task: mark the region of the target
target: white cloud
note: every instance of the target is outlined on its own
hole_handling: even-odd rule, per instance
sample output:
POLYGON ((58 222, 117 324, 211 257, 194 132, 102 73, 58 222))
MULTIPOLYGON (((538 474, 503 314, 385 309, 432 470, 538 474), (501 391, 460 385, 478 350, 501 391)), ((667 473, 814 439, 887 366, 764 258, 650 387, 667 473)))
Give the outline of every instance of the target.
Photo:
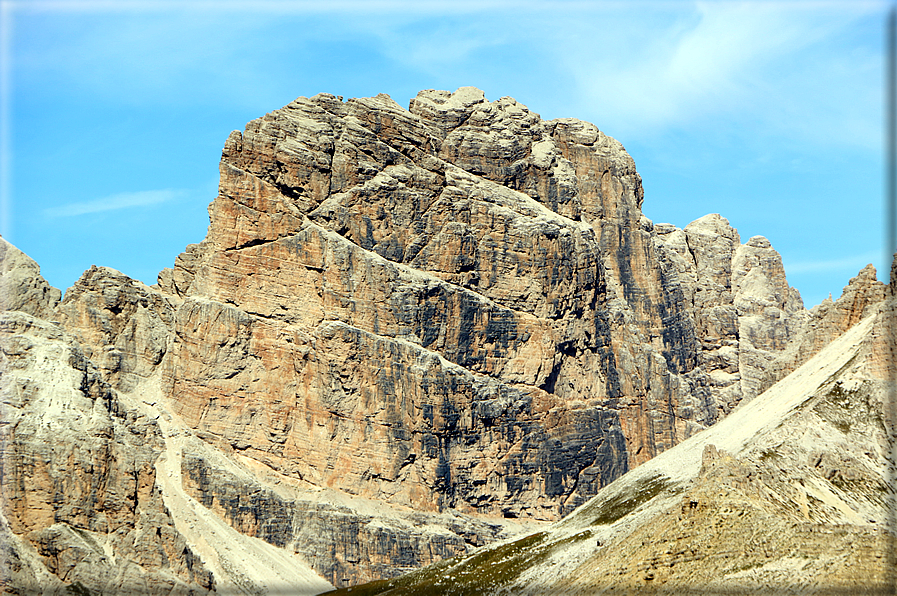
POLYGON ((690 128, 713 132, 720 121, 762 127, 757 132, 816 142, 835 133, 843 140, 877 149, 880 144, 880 84, 876 77, 881 65, 877 39, 862 39, 863 47, 849 47, 851 41, 841 37, 862 19, 884 15, 885 3, 739 2, 701 2, 668 10, 665 18, 646 19, 645 32, 634 31, 632 13, 610 14, 597 19, 596 36, 580 39, 577 51, 567 51, 566 67, 576 79, 588 105, 607 122, 617 123, 617 131, 642 136, 648 131, 690 128))
POLYGON ((41 77, 61 63, 67 65, 59 83, 98 90, 125 103, 205 101, 222 94, 246 96, 246 106, 275 104, 296 89, 279 78, 282 57, 301 53, 311 64, 298 71, 299 80, 315 81, 316 47, 339 50, 341 39, 351 48, 370 43, 383 60, 365 58, 365 62, 385 75, 409 78, 445 80, 488 85, 488 69, 474 60, 487 61, 504 49, 508 71, 524 84, 532 65, 513 58, 513 47, 523 49, 557 65, 555 72, 540 71, 533 85, 571 87, 564 80, 577 80, 575 97, 562 99, 575 115, 613 126, 613 133, 633 139, 671 128, 697 127, 712 131, 717 120, 764 126, 768 134, 783 132, 815 143, 835 136, 852 144, 880 145, 880 54, 874 53, 847 54, 828 41, 862 17, 885 12, 885 2, 534 2, 491 1, 437 2, 335 0, 331 2, 297 1, 156 1, 116 2, 96 1, 16 3, 23 14, 74 7, 107 15, 119 12, 148 13, 143 19, 81 20, 78 27, 59 36, 64 42, 33 48, 19 71, 38 65, 41 77), (295 22, 295 35, 271 34, 272 25, 281 22, 295 22), (816 43, 815 60, 801 61, 799 54, 816 43))
POLYGON ((95 213, 157 204, 169 201, 185 195, 187 191, 175 189, 162 189, 118 194, 90 201, 73 203, 44 209, 44 214, 50 217, 69 217, 95 213))

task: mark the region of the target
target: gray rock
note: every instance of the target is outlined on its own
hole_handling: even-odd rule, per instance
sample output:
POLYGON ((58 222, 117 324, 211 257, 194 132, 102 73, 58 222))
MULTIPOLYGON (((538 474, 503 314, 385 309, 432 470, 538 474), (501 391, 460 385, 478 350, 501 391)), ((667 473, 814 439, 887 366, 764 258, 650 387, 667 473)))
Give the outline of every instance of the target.
POLYGON ((60 300, 61 292, 47 283, 40 275, 40 268, 34 261, 4 239, 0 237, 0 308, 4 311, 22 311, 37 317, 52 318, 53 310, 60 300))

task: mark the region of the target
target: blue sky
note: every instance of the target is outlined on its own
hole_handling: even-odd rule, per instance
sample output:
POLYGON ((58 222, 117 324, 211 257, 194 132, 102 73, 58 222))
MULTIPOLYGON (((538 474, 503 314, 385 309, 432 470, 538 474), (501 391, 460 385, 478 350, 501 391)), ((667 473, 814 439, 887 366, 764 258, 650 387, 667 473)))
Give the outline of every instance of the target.
POLYGON ((48 281, 65 290, 92 264, 110 266, 149 284, 190 243, 202 241, 208 224, 207 207, 216 194, 219 153, 229 132, 299 96, 328 92, 349 98, 387 93, 404 106, 420 89, 478 86, 490 100, 510 95, 547 119, 570 116, 588 121, 622 142, 635 159, 645 186, 644 213, 654 221, 683 226, 709 212, 721 213, 739 230, 742 240, 763 234, 783 256, 788 277, 810 308, 832 293, 836 298, 851 276, 871 261, 887 279, 883 245, 883 74, 885 2, 403 2, 19 1, 2 0, 2 163, 0 233, 39 262, 48 281))

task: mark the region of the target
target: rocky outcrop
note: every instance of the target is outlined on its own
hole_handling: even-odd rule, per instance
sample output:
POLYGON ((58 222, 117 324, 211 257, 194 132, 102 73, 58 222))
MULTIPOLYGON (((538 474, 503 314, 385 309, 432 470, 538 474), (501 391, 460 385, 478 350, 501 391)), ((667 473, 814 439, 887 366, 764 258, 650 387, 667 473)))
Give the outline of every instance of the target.
POLYGON ((391 581, 361 586, 363 593, 399 595, 433 592, 459 595, 480 593, 651 594, 886 593, 893 592, 893 509, 897 496, 892 480, 894 464, 890 443, 897 434, 897 419, 888 403, 893 369, 883 371, 880 358, 882 345, 897 345, 889 320, 897 303, 893 299, 830 344, 799 369, 713 427, 624 475, 571 515, 537 533, 492 544, 468 555, 422 569, 391 581))
MULTIPOLYGON (((719 215, 706 216, 681 229, 644 217, 642 180, 622 145, 590 124, 572 119, 546 121, 509 97, 490 102, 475 88, 422 92, 404 109, 386 95, 345 101, 327 94, 298 99, 230 134, 221 153, 219 194, 210 206, 207 238, 187 248, 150 288, 106 267, 91 267, 60 301, 31 261, 6 244, 0 245, 8 334, 7 365, 35 371, 52 361, 59 397, 33 402, 51 387, 45 372, 2 376, 16 422, 7 426, 11 471, 33 459, 51 466, 19 473, 15 498, 3 506, 19 561, 42 560, 66 586, 102 561, 93 544, 122 550, 141 574, 169 574, 171 589, 317 592, 334 585, 389 577, 564 516, 628 471, 719 421, 739 403, 751 399, 810 354, 802 334, 810 319, 796 290, 788 286, 778 253, 759 235, 742 245, 737 232, 719 215), (47 553, 64 547, 81 564, 48 563, 47 553), (140 537, 150 527, 161 528, 152 548, 140 537), (63 442, 50 456, 43 443, 63 442)), ((124 586, 117 558, 93 586, 124 586)), ((856 304, 875 299, 871 289, 856 304)))
POLYGON ((888 288, 888 295, 892 297, 897 295, 897 253, 896 251, 892 258, 888 288))
MULTIPOLYGON (((656 226, 658 241, 668 267, 676 273, 685 299, 684 309, 692 316, 701 345, 696 359, 701 371, 709 377, 707 391, 721 412, 726 413, 743 400, 752 398, 771 386, 770 367, 804 331, 807 315, 798 291, 788 285, 780 256, 763 236, 756 236, 741 245, 739 235, 726 219, 717 214, 711 214, 692 222, 682 230, 666 224, 656 226)), ((806 354, 793 362, 789 372, 813 354, 806 354)))
POLYGON ((4 311, 21 311, 37 317, 52 318, 54 308, 61 299, 61 292, 49 285, 40 274, 40 268, 34 261, 4 239, 0 237, 0 307, 4 311))
POLYGON ((793 334, 785 349, 768 364, 765 370, 765 384, 771 384, 785 376, 811 358, 832 341, 842 335, 860 321, 880 311, 887 297, 893 295, 889 290, 889 286, 877 280, 875 267, 869 263, 844 288, 840 297, 833 302, 830 296, 807 313, 798 332, 793 334))
MULTIPOLYGON (((126 591, 143 584, 148 593, 198 594, 214 588, 215 582, 175 528, 155 480, 154 464, 162 445, 158 424, 141 412, 125 404, 61 326, 28 314, 40 311, 34 297, 48 296, 44 280, 20 275, 21 285, 5 285, 12 306, 25 294, 25 310, 5 310, 0 316, 0 395, 3 411, 3 425, 0 429, 3 531, 12 563, 2 582, 7 590, 62 589, 76 584, 95 593, 126 591), (47 571, 56 579, 48 581, 47 571)), ((37 272, 36 264, 23 262, 23 255, 8 247, 5 253, 19 260, 18 269, 37 272)))
POLYGON ((859 321, 873 313, 886 296, 888 286, 877 280, 875 267, 870 264, 860 271, 858 275, 850 280, 839 298, 833 302, 830 297, 810 311, 807 329, 801 338, 798 353, 798 361, 805 361, 814 355, 834 339, 840 336, 859 321))
POLYGON ((259 482, 228 471, 198 453, 186 453, 181 463, 184 486, 191 495, 242 533, 296 553, 334 586, 354 585, 378 579, 388 578, 451 557, 465 554, 471 549, 508 535, 503 526, 451 512, 438 515, 410 510, 403 511, 365 504, 358 500, 334 499, 330 490, 324 495, 312 493, 284 494, 259 482))
POLYGON ((590 124, 570 119, 546 122, 509 97, 490 103, 479 90, 464 88, 454 92, 422 91, 406 111, 386 96, 342 101, 330 95, 302 98, 230 135, 222 156, 220 193, 210 208, 210 233, 159 276, 159 289, 184 300, 174 317, 174 338, 163 366, 172 406, 187 424, 294 478, 401 505, 539 519, 557 519, 628 469, 714 422, 742 398, 759 392, 758 376, 767 352, 779 349, 791 329, 746 295, 761 285, 779 310, 800 313, 800 299, 788 288, 776 254, 759 238, 742 249, 732 228, 713 236, 697 223, 690 230, 698 263, 682 271, 641 210, 643 190, 632 160, 621 145, 590 124), (725 247, 729 279, 717 280, 715 254, 708 244, 728 234, 737 240, 725 247), (731 350, 739 319, 752 342, 731 350), (711 285, 731 288, 714 294, 711 285))
POLYGON ((86 358, 99 368, 105 381, 119 391, 133 391, 141 380, 151 376, 164 357, 172 331, 177 300, 163 295, 115 270, 104 267, 90 267, 67 293, 57 310, 57 316, 67 332, 71 334, 81 347, 86 358))

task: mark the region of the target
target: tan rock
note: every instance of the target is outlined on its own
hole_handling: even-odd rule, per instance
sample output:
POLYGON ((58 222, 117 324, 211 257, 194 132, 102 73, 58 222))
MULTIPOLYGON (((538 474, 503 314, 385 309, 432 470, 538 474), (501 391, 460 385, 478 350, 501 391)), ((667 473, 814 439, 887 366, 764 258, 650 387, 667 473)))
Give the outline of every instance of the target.
POLYGON ((232 134, 223 154, 221 192, 210 210, 212 221, 206 241, 179 257, 173 271, 160 275, 160 289, 190 297, 177 312, 175 338, 164 369, 175 409, 190 425, 216 436, 285 473, 366 496, 381 495, 379 485, 413 455, 411 473, 386 498, 395 503, 549 519, 576 505, 626 468, 672 445, 716 416, 689 395, 689 382, 669 373, 668 357, 679 374, 695 364, 693 328, 666 330, 661 313, 678 307, 664 295, 649 222, 640 214, 641 182, 622 146, 588 124, 570 120, 546 123, 510 98, 488 103, 477 90, 463 89, 455 93, 424 92, 405 111, 385 97, 337 102, 331 95, 299 100, 250 124, 242 135, 232 134), (505 396, 495 412, 481 410, 494 391, 505 396), (437 362, 437 368, 419 377, 414 362, 437 362), (427 379, 449 374, 448 394, 427 379), (380 424, 387 432, 370 436, 380 424))
MULTIPOLYGON (((4 424, 0 438, 4 446, 2 510, 10 531, 18 536, 20 558, 35 551, 49 571, 67 584, 77 583, 94 592, 128 590, 144 584, 148 593, 205 593, 215 582, 192 553, 173 525, 155 481, 154 463, 162 441, 156 423, 139 412, 126 407, 62 328, 19 311, 9 311, 0 317, 0 348, 4 373, 0 382, 4 424)), ((17 584, 16 589, 37 589, 37 585, 17 584)), ((29 582, 30 578, 20 576, 15 582, 29 582)), ((43 582, 40 572, 32 580, 43 582)))
POLYGON ((850 280, 843 290, 841 296, 833 303, 829 297, 811 310, 807 333, 801 342, 799 359, 804 360, 817 353, 820 349, 845 332, 860 320, 873 313, 876 306, 884 300, 887 286, 877 280, 875 267, 870 264, 860 271, 858 275, 850 280))
POLYGON ((40 268, 34 261, 4 239, 0 237, 0 311, 21 311, 39 317, 52 317, 53 309, 61 298, 61 292, 47 283, 40 275, 40 268))
MULTIPOLYGON (((894 573, 889 553, 895 536, 889 526, 894 499, 891 475, 894 463, 890 442, 897 426, 888 405, 889 383, 876 374, 880 338, 889 333, 889 312, 866 317, 792 374, 707 430, 624 475, 562 521, 530 534, 496 542, 468 555, 422 569, 392 582, 389 594, 413 594, 450 590, 457 593, 570 594, 792 593, 811 594, 889 592, 894 573)), ((385 593, 384 586, 370 585, 355 590, 385 593)))
MULTIPOLYGON (((512 98, 489 101, 474 87, 454 91, 422 91, 405 110, 386 95, 345 101, 327 94, 298 99, 230 134, 221 157, 219 194, 209 208, 210 224, 205 241, 189 246, 150 288, 106 267, 89 269, 60 302, 33 265, 6 248, 9 285, 42 320, 13 318, 6 356, 27 369, 31 328, 40 329, 68 390, 74 389, 81 412, 116 403, 102 419, 106 440, 141 435, 143 446, 95 451, 78 418, 58 420, 78 466, 103 470, 116 494, 137 494, 148 512, 169 506, 177 529, 164 544, 186 544, 202 557, 202 573, 187 574, 189 557, 164 552, 181 581, 202 584, 207 569, 226 588, 263 592, 274 575, 309 593, 322 585, 307 578, 312 568, 333 583, 394 576, 401 569, 465 553, 480 543, 505 537, 513 525, 560 519, 627 471, 717 422, 737 404, 755 397, 780 372, 794 367, 807 315, 796 291, 785 280, 780 257, 761 236, 741 245, 738 233, 720 215, 708 215, 681 230, 644 217, 642 180, 624 147, 591 124, 572 119, 545 121, 512 98), (81 355, 81 377, 62 366, 66 349, 81 355), (230 540, 211 543, 198 528, 228 535, 230 540), (317 491, 342 501, 338 508, 311 495, 317 491), (133 463, 139 490, 123 484, 133 463), (353 549, 352 541, 379 541, 377 548, 353 549), (277 573, 259 570, 276 558, 277 573), (126 411, 140 428, 119 421, 126 411)), ((73 473, 78 506, 60 506, 48 489, 64 468, 62 451, 42 460, 7 511, 12 533, 43 553, 58 547, 66 553, 54 574, 100 565, 89 541, 71 527, 101 534, 84 474, 73 473)), ((139 532, 120 544, 152 570, 163 568, 139 532)), ((20 458, 42 451, 25 424, 9 435, 21 443, 20 458)), ((10 402, 19 409, 47 383, 22 381, 10 402)), ((856 304, 874 303, 871 288, 856 304)), ((164 515, 151 524, 170 527, 164 515)))
POLYGON ((90 267, 66 294, 65 299, 59 304, 56 315, 65 328, 78 342, 87 358, 101 369, 105 380, 121 391, 129 391, 136 387, 138 380, 150 376, 161 361, 167 349, 173 323, 175 301, 112 269, 101 267, 90 267))
MULTIPOLYGON (((568 511, 619 474, 707 426, 758 386, 742 379, 741 368, 761 368, 765 352, 751 359, 746 344, 739 353, 732 260, 739 245, 737 233, 719 215, 697 221, 683 232, 659 234, 641 212, 642 182, 623 146, 588 123, 570 119, 546 122, 510 97, 488 102, 479 89, 463 88, 455 92, 423 91, 406 111, 385 96, 342 102, 330 95, 301 98, 230 135, 222 157, 220 194, 210 208, 211 223, 206 241, 189 248, 159 280, 160 289, 186 298, 175 316, 174 337, 163 367, 172 406, 188 424, 293 477, 401 505, 549 519, 568 511), (675 250, 659 240, 681 235, 675 250)), ((753 273, 746 253, 740 273, 748 286, 784 273, 772 265, 753 273)))
POLYGON ((888 286, 877 280, 875 268, 870 264, 860 271, 858 275, 851 279, 839 298, 834 302, 828 298, 808 312, 798 332, 793 334, 785 350, 772 361, 766 363, 765 384, 770 384, 790 373, 863 319, 875 314, 884 307, 885 299, 889 294, 888 286))

